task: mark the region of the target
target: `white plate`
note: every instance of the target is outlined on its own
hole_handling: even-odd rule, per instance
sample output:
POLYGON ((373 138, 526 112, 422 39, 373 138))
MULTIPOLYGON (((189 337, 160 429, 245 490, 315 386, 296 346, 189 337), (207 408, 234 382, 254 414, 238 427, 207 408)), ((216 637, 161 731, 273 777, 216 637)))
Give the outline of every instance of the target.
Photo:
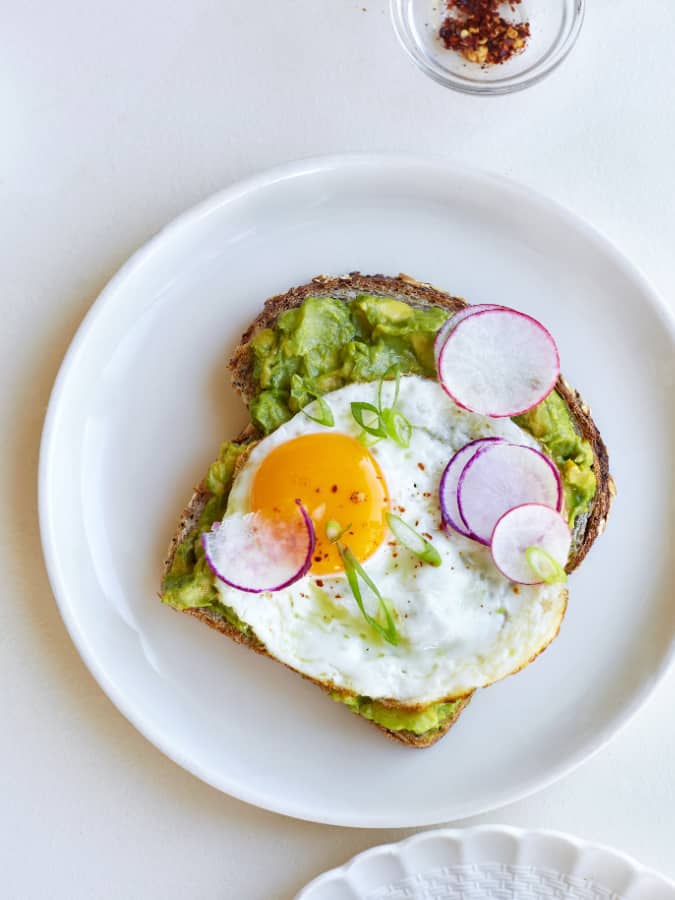
POLYGON ((548 200, 495 177, 407 159, 371 156, 320 159, 286 166, 234 186, 181 217, 132 258, 104 290, 74 339, 56 383, 45 426, 40 467, 40 513, 44 549, 53 589, 72 637, 92 673, 122 712, 165 753, 207 782, 246 801, 301 818, 357 826, 413 826, 455 820, 512 801, 555 780, 602 746, 643 702, 670 659, 675 625, 667 584, 667 557, 674 540, 668 506, 672 423, 673 327, 653 291, 625 259, 591 228, 548 200), (396 745, 296 676, 157 602, 164 550, 186 500, 224 439, 235 435, 246 419, 228 383, 225 359, 266 297, 321 272, 390 272, 406 271, 476 301, 499 300, 536 314, 553 330, 561 349, 564 371, 591 404, 609 447, 619 492, 607 532, 571 583, 571 606, 558 641, 526 671, 478 694, 449 736, 425 753, 396 745))
POLYGON ((301 891, 295 900, 526 900, 563 900, 675 900, 675 884, 613 850, 589 844, 562 834, 493 826, 482 826, 477 828, 425 832, 397 844, 376 847, 361 854, 345 865, 322 875, 301 891))

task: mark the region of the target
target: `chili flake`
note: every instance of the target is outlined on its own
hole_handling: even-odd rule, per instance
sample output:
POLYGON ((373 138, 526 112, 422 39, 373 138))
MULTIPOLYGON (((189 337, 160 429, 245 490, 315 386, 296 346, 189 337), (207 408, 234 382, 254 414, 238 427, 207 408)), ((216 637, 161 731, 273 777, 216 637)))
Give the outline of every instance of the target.
MULTIPOLYGON (((503 0, 446 0, 447 8, 452 14, 447 16, 441 26, 439 35, 446 48, 456 51, 469 61, 485 66, 503 63, 524 49, 530 34, 529 22, 513 22, 504 18, 499 10, 503 0)), ((512 10, 523 0, 507 0, 512 10)))

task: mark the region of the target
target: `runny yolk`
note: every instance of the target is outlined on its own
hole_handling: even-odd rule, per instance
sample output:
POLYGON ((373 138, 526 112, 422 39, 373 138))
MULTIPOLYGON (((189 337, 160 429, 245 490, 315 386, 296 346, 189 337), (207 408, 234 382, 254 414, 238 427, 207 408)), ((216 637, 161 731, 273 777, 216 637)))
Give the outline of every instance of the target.
POLYGON ((337 547, 326 538, 325 524, 334 519, 343 528, 350 526, 341 540, 361 562, 371 556, 383 540, 386 532, 385 515, 388 509, 387 487, 376 460, 355 438, 333 432, 304 435, 279 445, 264 458, 254 477, 250 498, 251 510, 272 516, 297 515, 296 499, 300 499, 314 523, 316 540, 311 569, 312 574, 331 574, 344 569, 337 547))

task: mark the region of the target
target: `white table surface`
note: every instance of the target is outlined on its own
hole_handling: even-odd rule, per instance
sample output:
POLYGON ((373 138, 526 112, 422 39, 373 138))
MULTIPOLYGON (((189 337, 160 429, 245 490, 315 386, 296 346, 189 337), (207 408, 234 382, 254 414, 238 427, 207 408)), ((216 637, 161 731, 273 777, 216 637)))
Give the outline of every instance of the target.
MULTIPOLYGON (((142 738, 113 707, 81 662, 60 620, 42 564, 35 505, 38 444, 44 411, 59 362, 80 320, 103 285, 129 254, 177 213, 243 175, 296 157, 353 150, 399 150, 482 166, 525 182, 589 218, 643 269, 665 298, 675 297, 675 113, 673 109, 675 4, 670 0, 592 0, 578 45, 565 65, 542 84, 508 98, 484 99, 456 95, 430 82, 409 63, 394 41, 385 0, 291 0, 253 4, 235 0, 56 2, 0 3, 0 308, 2 487, 6 517, 0 556, 4 585, 0 614, 0 681, 3 685, 0 754, 0 894, 14 898, 277 898, 287 900, 310 878, 366 848, 410 832, 339 829, 294 821, 244 805, 220 794, 176 766, 142 738), (648 45, 632 50, 633 36, 648 45)), ((564 780, 529 799, 473 820, 558 829, 614 846, 675 878, 675 671, 609 747, 564 780)))

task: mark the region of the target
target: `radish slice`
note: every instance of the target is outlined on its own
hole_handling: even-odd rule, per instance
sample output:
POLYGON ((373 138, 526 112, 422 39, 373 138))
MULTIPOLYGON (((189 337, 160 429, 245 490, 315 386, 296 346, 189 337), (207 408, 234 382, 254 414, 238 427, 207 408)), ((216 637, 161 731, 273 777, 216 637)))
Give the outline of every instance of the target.
POLYGON ((460 321, 477 312, 489 309, 503 308, 493 304, 477 304, 470 305, 457 311, 441 326, 436 335, 434 343, 434 354, 436 367, 438 368, 439 357, 443 346, 450 333, 460 321))
POLYGON ((542 453, 530 447, 504 442, 499 442, 483 448, 473 455, 461 472, 457 489, 457 502, 460 514, 472 536, 481 543, 489 544, 494 527, 503 514, 514 507, 527 503, 539 503, 560 511, 562 503, 562 486, 559 473, 554 463, 542 453))
POLYGON ((444 524, 450 525, 453 529, 466 537, 475 539, 475 535, 469 530, 461 515, 457 501, 457 488, 460 477, 465 466, 474 455, 485 446, 489 446, 495 442, 502 442, 503 438, 491 437, 472 441, 455 453, 446 467, 441 478, 439 492, 440 507, 444 524))
POLYGON ((545 581, 552 583, 565 579, 564 570, 570 552, 572 537, 568 525, 559 513, 547 506, 531 503, 515 507, 504 514, 497 523, 493 531, 491 543, 492 556, 496 566, 508 579, 523 584, 539 584, 545 581), (539 551, 543 564, 538 575, 527 560, 533 548, 539 551), (546 568, 551 573, 547 577, 546 568))
POLYGON ((449 396, 460 406, 470 411, 492 417, 512 417, 527 411, 545 399, 553 390, 560 371, 559 355, 554 339, 543 325, 528 315, 505 307, 486 309, 466 316, 451 329, 439 353, 437 366, 440 383, 449 396))
POLYGON ((227 516, 210 531, 202 535, 202 542, 208 563, 216 576, 225 583, 239 590, 254 593, 279 590, 299 580, 309 570, 316 541, 313 524, 307 512, 298 499, 298 514, 290 520, 286 518, 270 518, 259 513, 235 514, 227 516))

